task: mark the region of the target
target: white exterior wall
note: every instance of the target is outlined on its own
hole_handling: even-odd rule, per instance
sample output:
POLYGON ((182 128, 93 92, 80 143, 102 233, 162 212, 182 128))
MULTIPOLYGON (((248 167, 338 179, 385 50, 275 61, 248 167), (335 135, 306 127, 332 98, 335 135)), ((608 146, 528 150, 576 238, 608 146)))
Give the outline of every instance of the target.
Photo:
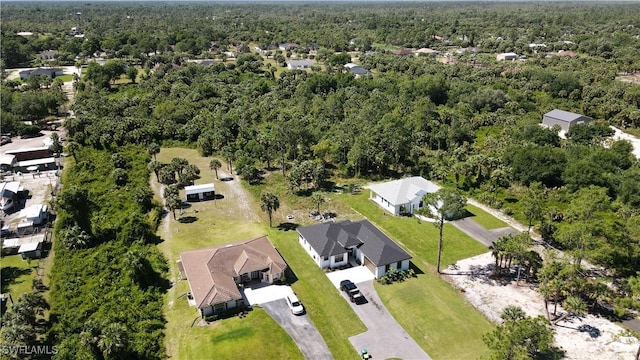
POLYGON ((372 192, 370 192, 370 199, 377 203, 380 206, 387 211, 388 211, 394 215, 398 215, 400 211, 399 210, 400 206, 398 205, 394 205, 389 202, 388 201, 377 194, 372 192))
POLYGON ((302 235, 299 235, 299 242, 305 251, 309 254, 319 267, 323 268, 328 267, 329 263, 329 261, 323 262, 327 264, 323 264, 322 258, 318 254, 302 235))
POLYGON ((343 253, 343 260, 339 262, 337 262, 335 261, 336 255, 331 256, 330 259, 330 263, 331 263, 330 267, 333 268, 345 265, 348 263, 348 255, 345 251, 345 253, 343 253))

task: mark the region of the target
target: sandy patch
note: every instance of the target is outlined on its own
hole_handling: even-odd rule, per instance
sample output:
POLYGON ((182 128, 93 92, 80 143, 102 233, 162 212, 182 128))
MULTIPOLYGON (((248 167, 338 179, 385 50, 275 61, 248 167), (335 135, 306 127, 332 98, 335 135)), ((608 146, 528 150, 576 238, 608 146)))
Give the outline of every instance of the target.
MULTIPOLYGON (((494 322, 500 322, 500 313, 507 305, 515 305, 520 307, 530 316, 546 316, 543 299, 531 285, 523 282, 517 287, 514 282, 504 283, 488 278, 488 274, 493 267, 494 259, 489 252, 478 256, 462 260, 457 263, 458 268, 445 270, 447 280, 463 291, 464 295, 469 302, 494 322)), ((633 359, 640 344, 640 340, 632 336, 623 328, 603 318, 591 315, 565 320, 554 326, 556 345, 565 350, 567 359, 595 359, 604 360, 633 359), (586 331, 579 331, 579 327, 584 325, 590 326, 591 334, 586 331)), ((558 313, 563 311, 558 305, 558 313)), ((550 305, 550 311, 553 311, 553 305, 550 305)))

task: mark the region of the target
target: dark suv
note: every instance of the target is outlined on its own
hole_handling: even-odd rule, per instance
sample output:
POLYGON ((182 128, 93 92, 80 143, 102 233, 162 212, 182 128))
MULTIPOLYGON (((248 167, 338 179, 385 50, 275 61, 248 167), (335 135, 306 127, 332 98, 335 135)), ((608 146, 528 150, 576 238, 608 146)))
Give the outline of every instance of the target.
POLYGON ((349 297, 350 301, 357 304, 361 303, 364 299, 364 297, 355 284, 349 280, 344 280, 340 282, 340 289, 345 292, 346 292, 349 297))

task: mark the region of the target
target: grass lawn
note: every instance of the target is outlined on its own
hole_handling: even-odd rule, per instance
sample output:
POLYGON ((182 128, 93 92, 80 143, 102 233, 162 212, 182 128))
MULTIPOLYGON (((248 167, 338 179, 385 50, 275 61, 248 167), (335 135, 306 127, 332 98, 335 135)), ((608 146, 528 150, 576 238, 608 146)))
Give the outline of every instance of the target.
MULTIPOLYGON (((326 277, 298 244, 296 232, 268 228, 268 217, 259 211, 259 205, 251 195, 242 201, 250 207, 248 212, 230 188, 230 183, 217 180, 208 166, 210 159, 200 157, 196 150, 180 148, 163 148, 156 160, 167 163, 174 157, 183 157, 200 168, 201 177, 196 184, 212 182, 216 185, 216 193, 224 195, 224 199, 193 204, 175 221, 171 214, 167 218, 169 225, 161 224, 158 233, 163 238, 166 230, 170 235, 158 246, 168 258, 171 279, 178 282, 169 291, 165 305, 165 315, 167 319, 165 344, 169 356, 180 359, 198 358, 205 354, 215 354, 215 358, 237 358, 237 356, 224 356, 240 349, 259 349, 260 358, 303 358, 296 345, 286 333, 262 310, 254 310, 246 319, 232 318, 218 321, 205 328, 191 327, 192 322, 198 318, 196 310, 188 305, 183 295, 190 290, 186 280, 176 280, 178 273, 176 263, 182 251, 249 239, 267 234, 274 245, 279 250, 297 278, 292 280, 292 287, 306 307, 309 315, 324 338, 336 359, 351 358, 357 355, 347 338, 366 330, 362 323, 326 277), (238 338, 231 342, 227 337, 238 338)), ((152 173, 152 185, 157 193, 159 188, 152 173)))
MULTIPOLYGON (((366 217, 398 242, 414 256, 413 263, 424 273, 403 283, 383 286, 376 284, 378 292, 389 311, 427 353, 435 359, 457 359, 476 358, 486 353, 487 349, 481 339, 482 335, 492 330, 494 326, 467 302, 459 292, 435 273, 438 232, 436 227, 429 223, 420 222, 415 218, 384 215, 382 209, 368 199, 369 192, 365 189, 360 194, 324 193, 326 201, 321 206, 321 212, 329 211, 337 213, 337 220, 350 219, 356 221, 366 217)), ((264 184, 247 187, 257 198, 262 191, 276 192, 282 206, 274 215, 274 226, 287 221, 286 214, 294 214, 294 224, 306 225, 312 222, 306 214, 315 207, 308 196, 297 196, 289 193, 281 174, 274 172, 265 177, 264 184)), ((287 241, 297 245, 297 237, 274 229, 270 237, 287 259, 294 258, 296 263, 290 263, 300 280, 293 285, 296 291, 311 281, 327 281, 325 277, 314 280, 314 274, 317 270, 308 255, 298 246, 288 247, 280 242, 287 241), (305 273, 298 273, 298 268, 305 269, 305 273)), ((485 247, 447 223, 444 230, 444 241, 443 264, 447 264, 488 251, 485 247)), ((301 299, 308 306, 313 306, 312 314, 317 311, 314 304, 319 301, 326 301, 327 296, 313 298, 310 305, 307 299, 301 299)), ((317 325, 328 318, 314 319, 317 325)), ((331 341, 325 336, 326 342, 331 341)))
MULTIPOLYGON (((438 228, 431 223, 421 221, 413 217, 401 217, 389 215, 368 198, 370 192, 365 188, 359 195, 344 195, 344 201, 349 204, 358 212, 380 227, 393 239, 402 245, 414 258, 414 262, 418 259, 434 266, 437 262, 438 228)), ((481 254, 488 251, 486 247, 468 236, 450 224, 444 224, 443 239, 442 266, 453 264, 459 260, 481 254)), ((419 261, 417 266, 422 267, 419 261)))
POLYGON ((467 204, 465 208, 471 214, 470 218, 483 227, 488 230, 503 228, 508 226, 507 224, 488 213, 481 209, 470 204, 467 204))
POLYGON ((62 80, 64 82, 69 82, 73 80, 73 74, 66 74, 62 75, 56 76, 56 78, 62 80))
POLYGON ((32 291, 32 281, 36 276, 36 270, 38 267, 38 261, 36 260, 27 261, 22 259, 20 255, 12 255, 8 256, 4 256, 0 259, 1 273, 1 293, 10 293, 15 302, 22 294, 32 291))
POLYGON ((405 282, 386 285, 375 284, 376 290, 387 308, 400 324, 425 351, 434 359, 475 359, 480 358, 487 353, 488 349, 482 340, 482 335, 493 330, 493 325, 479 312, 466 302, 459 292, 432 272, 427 272, 405 282))

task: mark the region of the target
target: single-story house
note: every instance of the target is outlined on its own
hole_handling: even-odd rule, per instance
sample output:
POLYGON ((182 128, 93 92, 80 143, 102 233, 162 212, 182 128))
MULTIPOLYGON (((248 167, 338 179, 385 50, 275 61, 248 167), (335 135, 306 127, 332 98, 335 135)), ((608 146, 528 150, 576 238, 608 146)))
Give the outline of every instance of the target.
POLYGON ((56 170, 59 166, 54 157, 48 157, 44 158, 30 160, 27 160, 18 162, 15 167, 14 166, 15 171, 26 172, 32 172, 41 170, 45 171, 46 170, 56 170))
POLYGON ((325 223, 298 228, 300 244, 321 268, 334 268, 346 265, 351 261, 367 267, 378 279, 383 276, 392 269, 403 270, 408 270, 411 256, 386 235, 367 220, 356 222, 346 221, 325 223))
POLYGON ((287 264, 266 236, 251 240, 209 248, 183 252, 179 256, 178 266, 182 277, 188 280, 192 296, 201 316, 205 316, 245 306, 244 298, 237 285, 256 280, 260 282, 270 284, 283 279, 287 264))
POLYGON ((424 205, 422 199, 425 194, 438 191, 440 187, 432 182, 418 176, 372 185, 369 187, 370 193, 370 199, 394 215, 409 214, 413 214, 415 210, 422 208, 424 205))
POLYGON ((0 156, 0 170, 5 171, 12 171, 14 167, 17 163, 17 159, 16 159, 15 155, 7 154, 0 156))
POLYGON ((512 52, 507 52, 509 53, 501 53, 496 56, 497 61, 503 61, 516 60, 520 58, 521 57, 517 54, 512 52))
POLYGON ((21 80, 25 80, 32 76, 45 76, 52 79, 59 75, 63 75, 63 70, 58 68, 39 68, 35 69, 30 69, 24 70, 19 72, 19 76, 21 80))
POLYGON ((43 147, 25 148, 17 149, 13 150, 9 150, 5 151, 5 155, 11 155, 15 156, 16 160, 19 162, 27 160, 30 160, 46 158, 53 156, 53 154, 49 148, 50 147, 42 146, 43 147))
POLYGON ((23 260, 30 259, 36 259, 41 258, 42 254, 43 242, 39 241, 37 242, 31 242, 22 244, 18 250, 18 254, 20 254, 23 260))
POLYGON ((18 193, 25 190, 18 181, 13 181, 11 182, 4 182, 0 183, 0 210, 5 211, 10 210, 18 199, 18 193))
POLYGON ((417 50, 416 51, 416 56, 418 56, 421 54, 429 55, 434 56, 440 54, 440 52, 436 50, 429 48, 421 48, 417 50))
POLYGON ((344 65, 344 67, 348 73, 354 74, 356 78, 362 76, 366 76, 371 74, 368 70, 361 66, 354 63, 348 63, 344 65))
POLYGON ((41 52, 37 55, 37 59, 40 60, 55 60, 58 55, 58 52, 55 50, 46 50, 41 52))
POLYGON ((544 114, 542 122, 544 126, 552 127, 555 125, 559 125, 562 131, 567 132, 571 126, 587 123, 593 120, 593 118, 583 115, 567 111, 556 109, 551 111, 544 114))
POLYGON ((279 49, 283 51, 290 51, 295 50, 300 46, 296 43, 283 43, 279 45, 279 49))
POLYGON ((291 70, 304 70, 309 69, 316 63, 312 60, 304 59, 302 60, 289 60, 287 63, 287 68, 291 70))
POLYGON ((215 187, 213 183, 206 184, 202 184, 189 186, 184 187, 185 191, 186 199, 188 202, 192 202, 211 199, 215 199, 215 187))
POLYGON ((47 221, 49 216, 48 207, 46 204, 34 204, 22 210, 20 215, 24 217, 26 222, 30 222, 36 226, 41 225, 47 221))
MULTIPOLYGON (((8 255, 21 253, 19 251, 27 252, 34 251, 36 250, 26 250, 31 248, 40 249, 40 254, 41 256, 42 245, 45 240, 45 234, 36 234, 36 235, 24 237, 14 238, 2 238, 2 254, 8 255)), ((32 255, 36 255, 35 253, 32 255)))

